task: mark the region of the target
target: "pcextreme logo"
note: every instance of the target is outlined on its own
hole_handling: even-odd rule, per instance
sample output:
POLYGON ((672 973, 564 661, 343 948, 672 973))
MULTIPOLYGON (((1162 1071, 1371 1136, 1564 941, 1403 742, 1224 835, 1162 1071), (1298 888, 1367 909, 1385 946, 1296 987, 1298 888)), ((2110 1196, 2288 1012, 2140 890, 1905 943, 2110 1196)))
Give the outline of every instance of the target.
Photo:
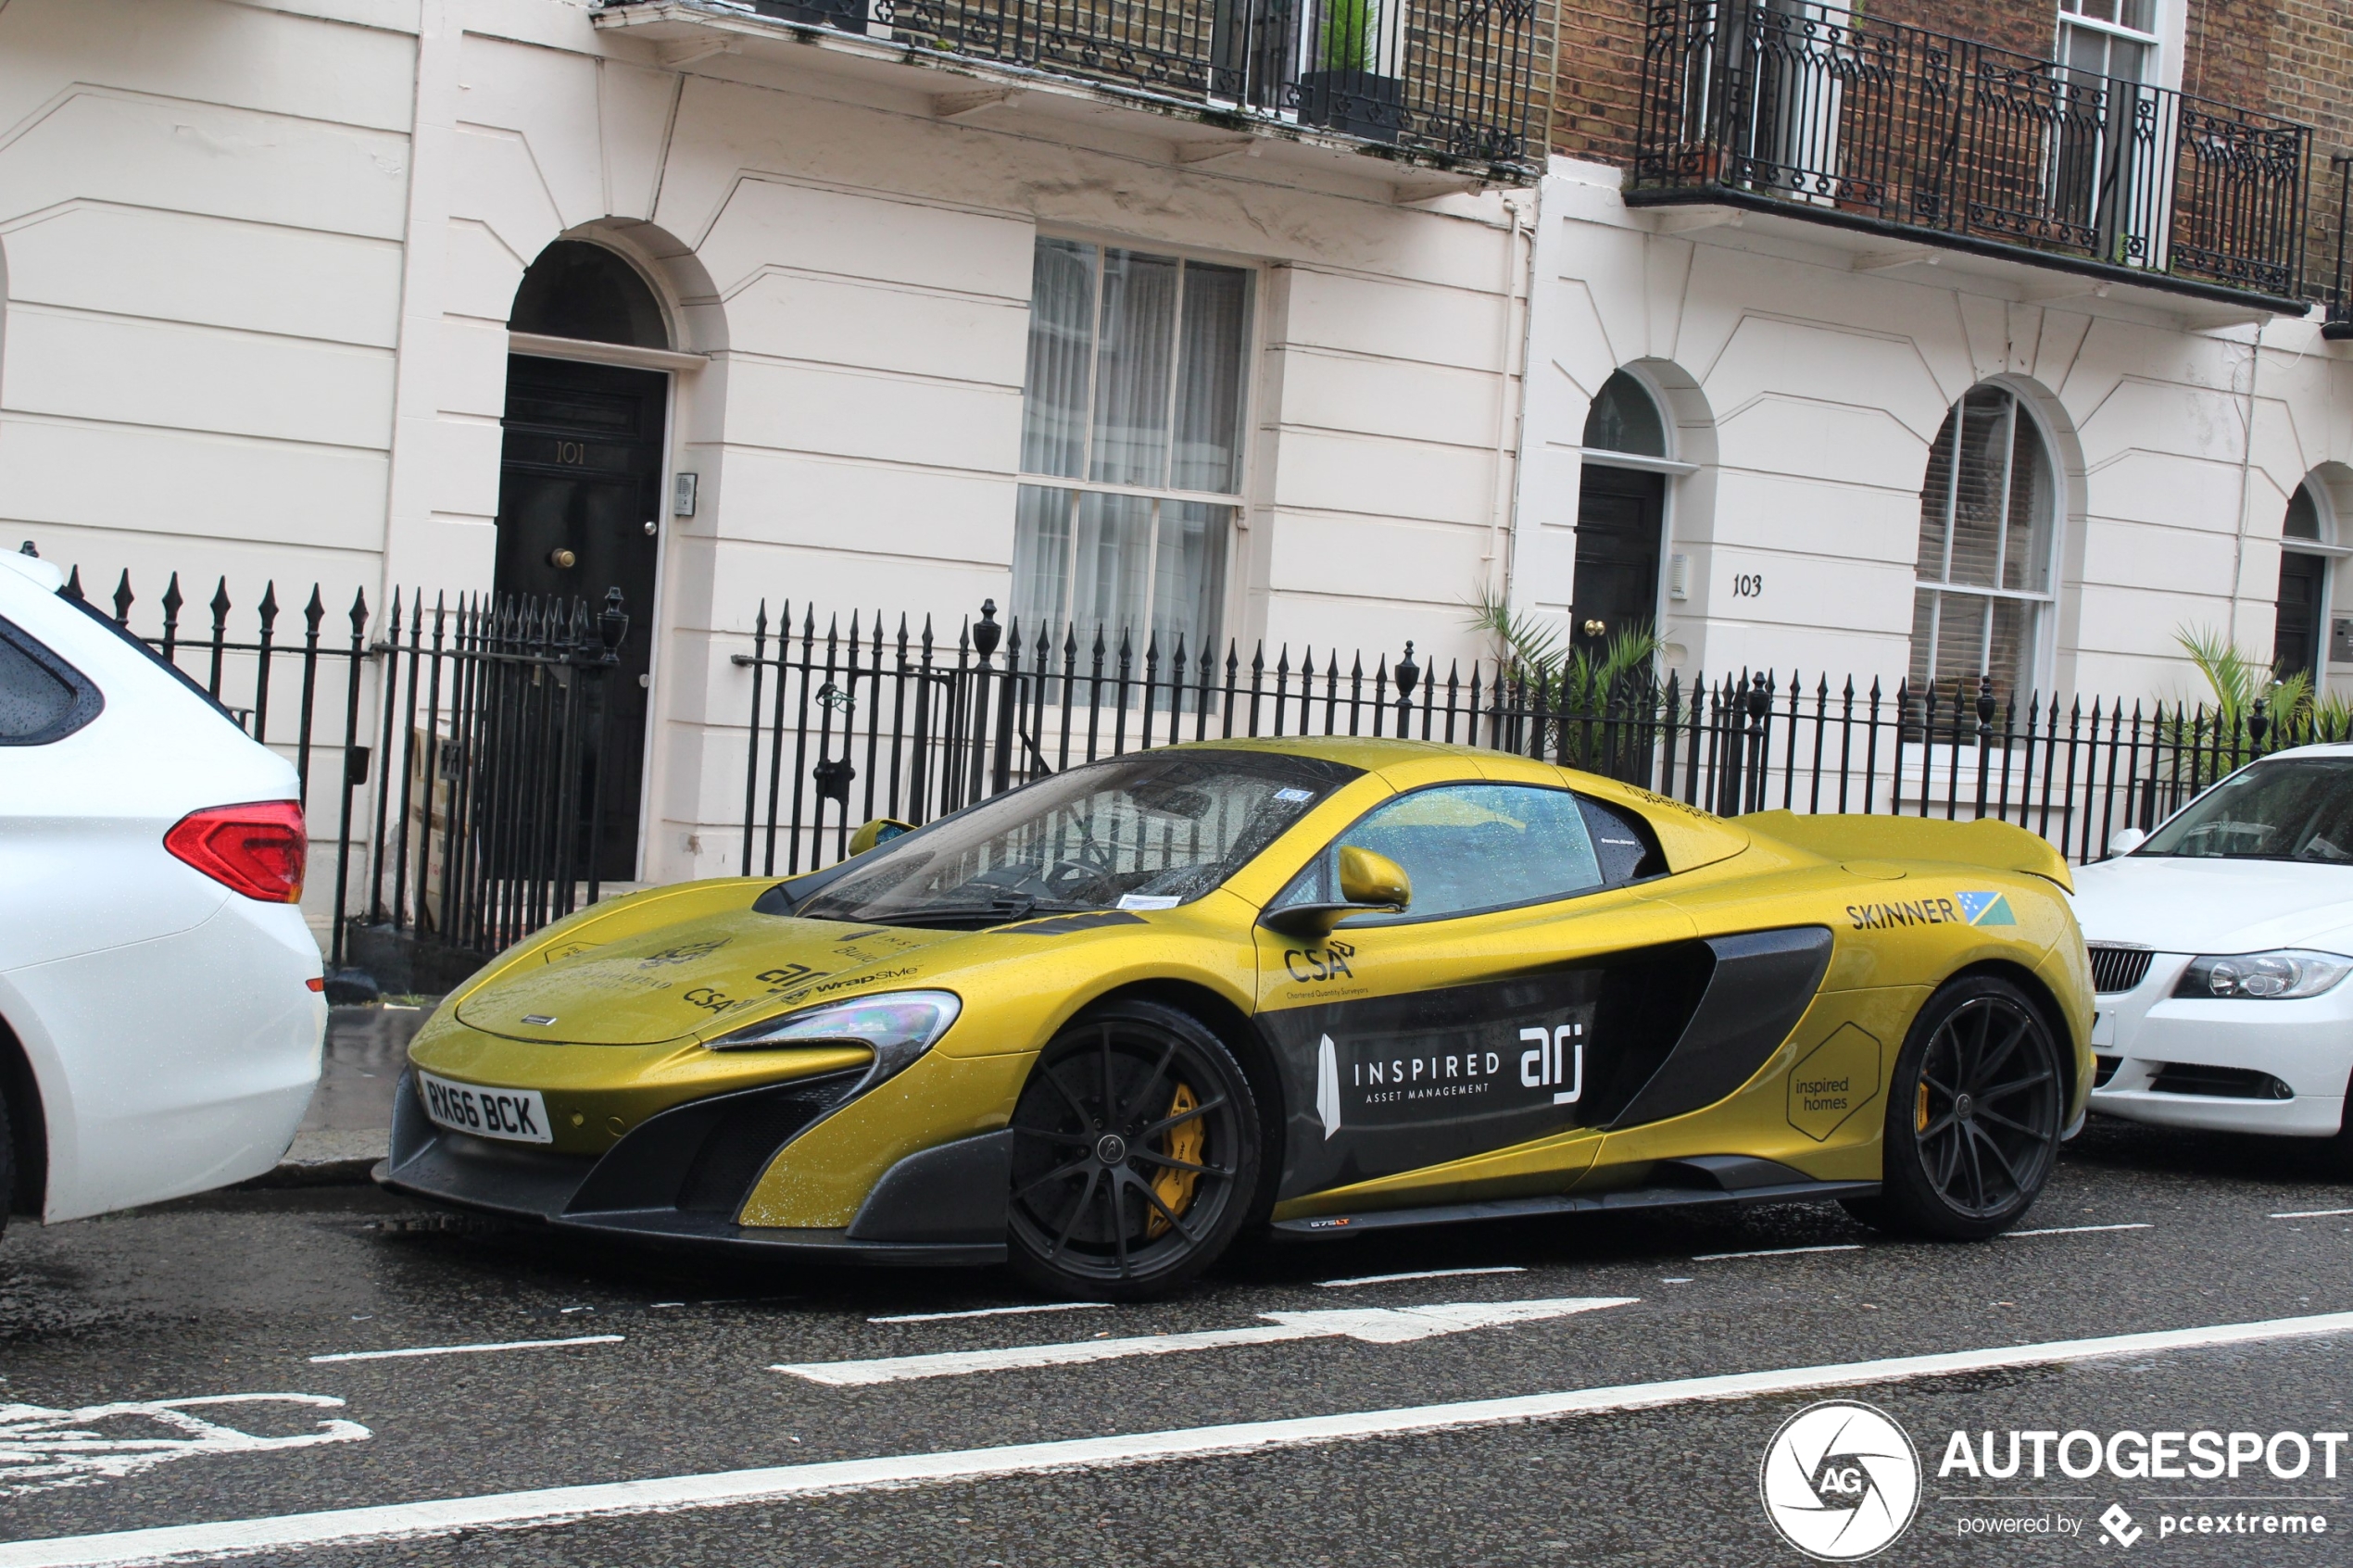
POLYGON ((1897 1539, 1911 1524, 1920 1500, 1921 1465, 1909 1436, 1890 1415, 1857 1401, 1831 1400, 1813 1404, 1786 1420, 1767 1447, 1759 1472, 1760 1495, 1768 1519, 1787 1542, 1806 1556, 1828 1562, 1851 1562, 1871 1557, 1897 1539))

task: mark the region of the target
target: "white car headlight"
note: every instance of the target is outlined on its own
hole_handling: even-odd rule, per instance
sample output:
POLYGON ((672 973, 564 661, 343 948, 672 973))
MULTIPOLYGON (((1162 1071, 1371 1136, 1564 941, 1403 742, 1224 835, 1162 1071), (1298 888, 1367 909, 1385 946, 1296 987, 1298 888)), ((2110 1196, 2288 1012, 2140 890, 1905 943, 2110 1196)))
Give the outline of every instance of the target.
POLYGON ((875 995, 809 1008, 744 1028, 708 1042, 712 1049, 774 1048, 839 1044, 865 1045, 873 1049, 876 1065, 868 1086, 904 1070, 941 1037, 960 1014, 962 1002, 954 994, 943 991, 911 991, 875 995))
POLYGON ((2198 956, 2186 968, 2172 995, 2177 997, 2213 998, 2288 999, 2315 997, 2329 990, 2353 970, 2353 958, 2312 950, 2284 949, 2250 954, 2198 956))

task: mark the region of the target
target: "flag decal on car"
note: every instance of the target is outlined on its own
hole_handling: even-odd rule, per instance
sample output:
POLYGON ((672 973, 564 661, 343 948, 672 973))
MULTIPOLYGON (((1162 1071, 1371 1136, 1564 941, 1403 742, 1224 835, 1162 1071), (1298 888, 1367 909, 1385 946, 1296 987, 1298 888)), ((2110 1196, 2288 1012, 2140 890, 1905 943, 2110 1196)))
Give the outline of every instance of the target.
POLYGON ((1955 896, 1967 923, 1976 926, 2000 926, 2014 925, 2018 922, 2005 895, 1999 892, 1962 891, 1955 896))

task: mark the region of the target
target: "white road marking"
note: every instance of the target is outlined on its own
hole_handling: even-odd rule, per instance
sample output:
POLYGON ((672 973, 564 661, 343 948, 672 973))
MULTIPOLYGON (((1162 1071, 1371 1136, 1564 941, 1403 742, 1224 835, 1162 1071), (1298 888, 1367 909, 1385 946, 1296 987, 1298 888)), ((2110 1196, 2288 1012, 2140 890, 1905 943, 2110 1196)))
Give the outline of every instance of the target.
POLYGON ((1523 1266, 1491 1266, 1444 1269, 1361 1276, 1317 1282, 1321 1288, 1338 1288, 1437 1278, 1527 1273, 1523 1266))
POLYGON ((201 1409, 245 1404, 292 1404, 318 1409, 341 1409, 346 1402, 339 1398, 293 1393, 232 1395, 104 1404, 72 1410, 57 1410, 25 1404, 0 1404, 0 1496, 119 1479, 171 1461, 202 1455, 271 1451, 369 1438, 369 1428, 341 1418, 320 1419, 315 1431, 279 1436, 257 1436, 195 1412, 201 1409))
POLYGON ((2016 1238, 2102 1232, 2112 1232, 2153 1228, 2151 1223, 2124 1223, 2042 1228, 2002 1233, 2006 1237, 2016 1238))
POLYGON ((1863 1249, 1862 1244, 1830 1244, 1747 1251, 1740 1251, 1694 1256, 1691 1261, 1723 1261, 1863 1249))
POLYGON ((2294 1219, 2353 1215, 2353 1208, 2301 1211, 2291 1211, 2271 1214, 2270 1219, 2294 1219))
POLYGON ((2353 1333, 2353 1311, 2321 1315, 1705 1377, 1455 1403, 963 1450, 799 1464, 31 1540, 0 1545, 0 1568, 123 1568, 168 1558, 213 1558, 373 1540, 416 1539, 482 1528, 508 1528, 897 1487, 1277 1450, 1346 1441, 1878 1384, 2069 1361, 2353 1333))
POLYGON ((324 1354, 308 1358, 315 1364, 465 1354, 623 1342, 625 1336, 610 1334, 563 1338, 459 1345, 324 1354))
POLYGON ((933 1322, 1001 1315, 1017 1315, 1105 1308, 1112 1304, 1100 1302, 1067 1302, 1013 1306, 984 1309, 871 1317, 866 1320, 872 1324, 887 1324, 933 1322))
POLYGON ((1545 1320, 1630 1303, 1635 1298, 1577 1298, 1489 1303, 1465 1303, 1403 1308, 1261 1313, 1263 1326, 1119 1338, 1102 1338, 1034 1346, 866 1360, 775 1365, 770 1369, 829 1386, 856 1386, 934 1377, 1074 1364, 1126 1358, 1340 1336, 1372 1343, 1400 1343, 1475 1329, 1545 1320))

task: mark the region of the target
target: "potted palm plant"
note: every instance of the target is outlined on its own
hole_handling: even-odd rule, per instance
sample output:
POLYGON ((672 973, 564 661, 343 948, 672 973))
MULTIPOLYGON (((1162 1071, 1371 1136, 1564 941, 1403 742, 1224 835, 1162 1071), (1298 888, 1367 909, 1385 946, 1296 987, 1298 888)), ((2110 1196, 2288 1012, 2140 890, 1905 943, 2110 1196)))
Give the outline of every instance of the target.
POLYGON ((1322 0, 1312 13, 1306 64, 1299 79, 1299 109, 1302 121, 1369 140, 1394 142, 1399 134, 1403 106, 1403 80, 1382 69, 1393 50, 1384 47, 1384 5, 1403 4, 1403 0, 1322 0))

